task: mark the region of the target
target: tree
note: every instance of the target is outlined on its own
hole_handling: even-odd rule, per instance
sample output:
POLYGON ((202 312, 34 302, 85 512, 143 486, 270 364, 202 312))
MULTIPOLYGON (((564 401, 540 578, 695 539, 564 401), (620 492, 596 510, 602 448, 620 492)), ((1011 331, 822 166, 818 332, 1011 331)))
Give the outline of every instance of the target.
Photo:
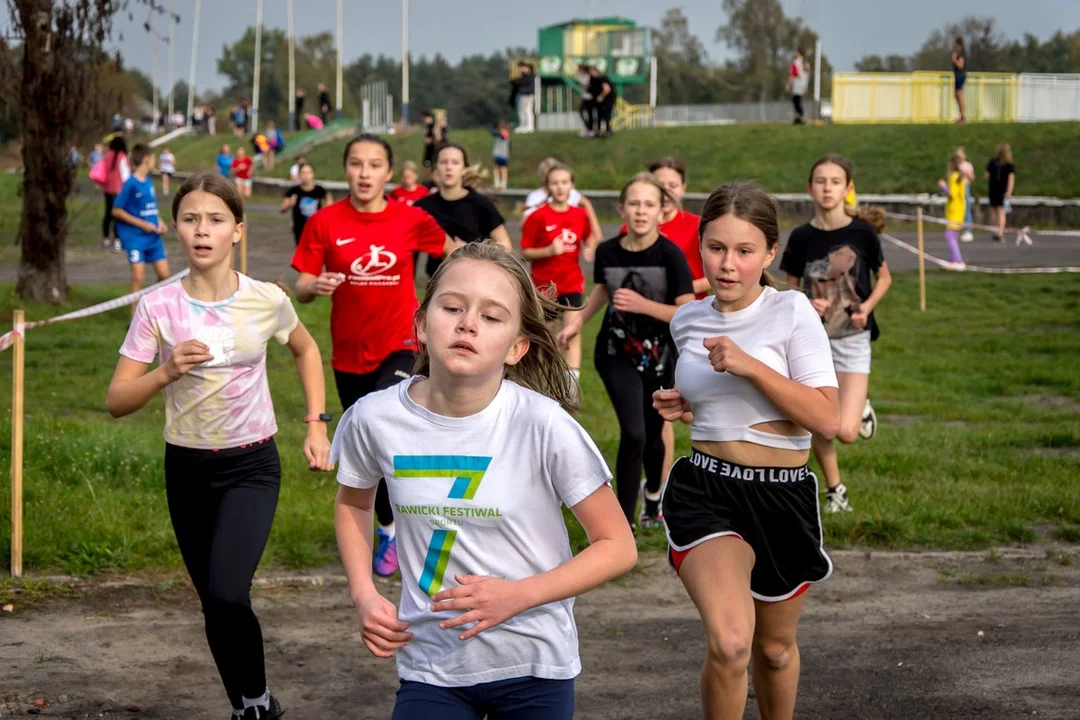
MULTIPOLYGON (((780 0, 724 0, 723 5, 729 24, 718 28, 716 37, 740 54, 738 58, 729 64, 729 68, 745 79, 748 99, 773 99, 783 95, 791 61, 798 47, 805 50, 809 63, 819 62, 818 58, 810 58, 818 36, 798 18, 786 18, 780 0)), ((824 56, 820 61, 823 86, 827 86, 832 67, 824 56)))
POLYGON ((891 54, 883 58, 877 55, 869 55, 864 57, 855 63, 855 70, 861 72, 887 72, 906 73, 911 71, 911 61, 909 57, 896 54, 891 54))
POLYGON ((957 37, 964 37, 967 61, 966 65, 967 71, 986 72, 1010 72, 1011 68, 1006 38, 996 28, 994 18, 964 17, 959 23, 951 23, 933 32, 912 58, 912 69, 917 71, 924 70, 934 70, 947 71, 951 69, 950 58, 957 37))
POLYGON ((715 102, 734 98, 741 89, 741 85, 723 78, 724 72, 710 62, 703 44, 689 29, 688 21, 681 8, 671 8, 663 16, 660 27, 652 29, 653 51, 658 64, 657 97, 658 104, 691 104, 715 102))
MULTIPOLYGON (((119 0, 7 0, 12 29, 22 36, 20 104, 23 135, 23 182, 22 203, 18 239, 21 249, 16 291, 23 300, 57 303, 65 301, 67 293, 64 257, 68 219, 66 201, 75 179, 66 162, 67 149, 88 121, 98 118, 102 99, 95 89, 101 69, 110 64, 118 67, 119 59, 106 56, 101 47, 110 34, 112 17, 122 7, 119 0)), ((1 75, 14 71, 9 59, 5 59, 1 75)))

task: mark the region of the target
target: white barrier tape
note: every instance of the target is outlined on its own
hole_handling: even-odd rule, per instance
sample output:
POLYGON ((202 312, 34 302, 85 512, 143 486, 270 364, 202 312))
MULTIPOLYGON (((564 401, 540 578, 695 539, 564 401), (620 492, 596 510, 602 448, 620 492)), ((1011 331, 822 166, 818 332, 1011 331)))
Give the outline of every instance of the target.
POLYGON ((27 329, 40 327, 56 323, 78 319, 100 314, 133 304, 145 295, 159 288, 177 281, 186 276, 190 270, 184 270, 166 279, 148 287, 133 293, 62 315, 39 321, 27 322, 0 336, 0 353, 13 345, 17 337, 25 340, 25 333, 27 329))
MULTIPOLYGON (((929 261, 943 268, 955 271, 961 271, 991 274, 1047 274, 1070 273, 1080 273, 1080 266, 1037 267, 1005 268, 985 267, 969 265, 958 267, 952 263, 924 252, 923 256, 929 261)), ((882 233, 880 237, 918 256, 919 249, 886 233, 882 233)))
MULTIPOLYGON (((1071 237, 1080 237, 1080 231, 1072 230, 1031 230, 1029 225, 1019 229, 1013 228, 1006 228, 1005 233, 1017 233, 1017 244, 1024 243, 1031 246, 1030 235, 1071 237)), ((961 223, 950 221, 935 216, 923 215, 923 221, 944 225, 960 225, 961 223)), ((886 217, 903 220, 918 221, 918 215, 901 213, 885 212, 886 217)), ((980 229, 995 233, 999 231, 997 227, 971 223, 962 223, 964 229, 980 229)))

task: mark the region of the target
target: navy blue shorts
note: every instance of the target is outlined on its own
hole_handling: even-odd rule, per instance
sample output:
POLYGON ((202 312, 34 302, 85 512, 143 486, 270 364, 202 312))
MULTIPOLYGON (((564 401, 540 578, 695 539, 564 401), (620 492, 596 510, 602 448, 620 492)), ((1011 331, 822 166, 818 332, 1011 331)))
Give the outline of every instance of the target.
POLYGON ((572 720, 574 713, 574 680, 557 680, 524 677, 463 687, 443 687, 418 682, 401 680, 391 720, 482 720, 486 717, 501 720, 572 720))
POLYGON ((493 160, 494 166, 499 167, 508 167, 509 163, 509 159, 505 157, 499 156, 493 156, 493 160))
POLYGON ((954 73, 954 89, 958 91, 963 90, 966 82, 966 73, 954 73))

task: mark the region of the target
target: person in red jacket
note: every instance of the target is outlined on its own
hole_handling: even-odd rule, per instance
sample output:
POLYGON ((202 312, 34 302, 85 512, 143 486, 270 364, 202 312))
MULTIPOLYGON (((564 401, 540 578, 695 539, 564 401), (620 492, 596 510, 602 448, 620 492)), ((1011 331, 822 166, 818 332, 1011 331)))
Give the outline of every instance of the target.
MULTIPOLYGON (((383 191, 392 174, 393 154, 388 142, 375 135, 363 133, 349 142, 344 153, 345 176, 349 186, 349 196, 317 212, 307 222, 291 263, 300 274, 294 285, 296 301, 310 304, 317 296, 331 296, 330 332, 332 343, 332 365, 339 397, 344 411, 367 394, 392 386, 412 376, 416 358, 413 317, 418 306, 413 261, 416 250, 441 258, 463 244, 449 238, 433 217, 420 209, 387 200, 383 191)), ((391 576, 398 568, 394 517, 385 483, 380 483, 375 505, 378 545, 374 553, 374 571, 381 576, 391 576)))
MULTIPOLYGON (((580 309, 585 285, 584 276, 580 263, 580 255, 591 263, 598 238, 593 236, 591 222, 585 209, 568 204, 569 195, 574 186, 574 176, 571 168, 560 163, 552 167, 546 175, 546 186, 550 200, 528 216, 523 224, 521 245, 523 257, 530 261, 533 281, 537 288, 555 298, 558 304, 580 309)), ((580 335, 570 340, 565 356, 575 383, 579 383, 581 355, 580 335)))

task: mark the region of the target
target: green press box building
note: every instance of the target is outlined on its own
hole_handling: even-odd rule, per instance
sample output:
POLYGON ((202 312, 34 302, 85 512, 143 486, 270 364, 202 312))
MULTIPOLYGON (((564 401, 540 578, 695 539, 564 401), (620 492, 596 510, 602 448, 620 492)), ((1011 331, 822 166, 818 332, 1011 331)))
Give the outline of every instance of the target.
POLYGON ((577 69, 579 64, 596 66, 609 77, 620 95, 623 85, 648 83, 650 68, 649 28, 638 28, 633 20, 618 17, 584 20, 573 20, 566 23, 540 28, 538 35, 538 55, 535 68, 544 85, 562 83, 580 91, 577 79, 577 69))

